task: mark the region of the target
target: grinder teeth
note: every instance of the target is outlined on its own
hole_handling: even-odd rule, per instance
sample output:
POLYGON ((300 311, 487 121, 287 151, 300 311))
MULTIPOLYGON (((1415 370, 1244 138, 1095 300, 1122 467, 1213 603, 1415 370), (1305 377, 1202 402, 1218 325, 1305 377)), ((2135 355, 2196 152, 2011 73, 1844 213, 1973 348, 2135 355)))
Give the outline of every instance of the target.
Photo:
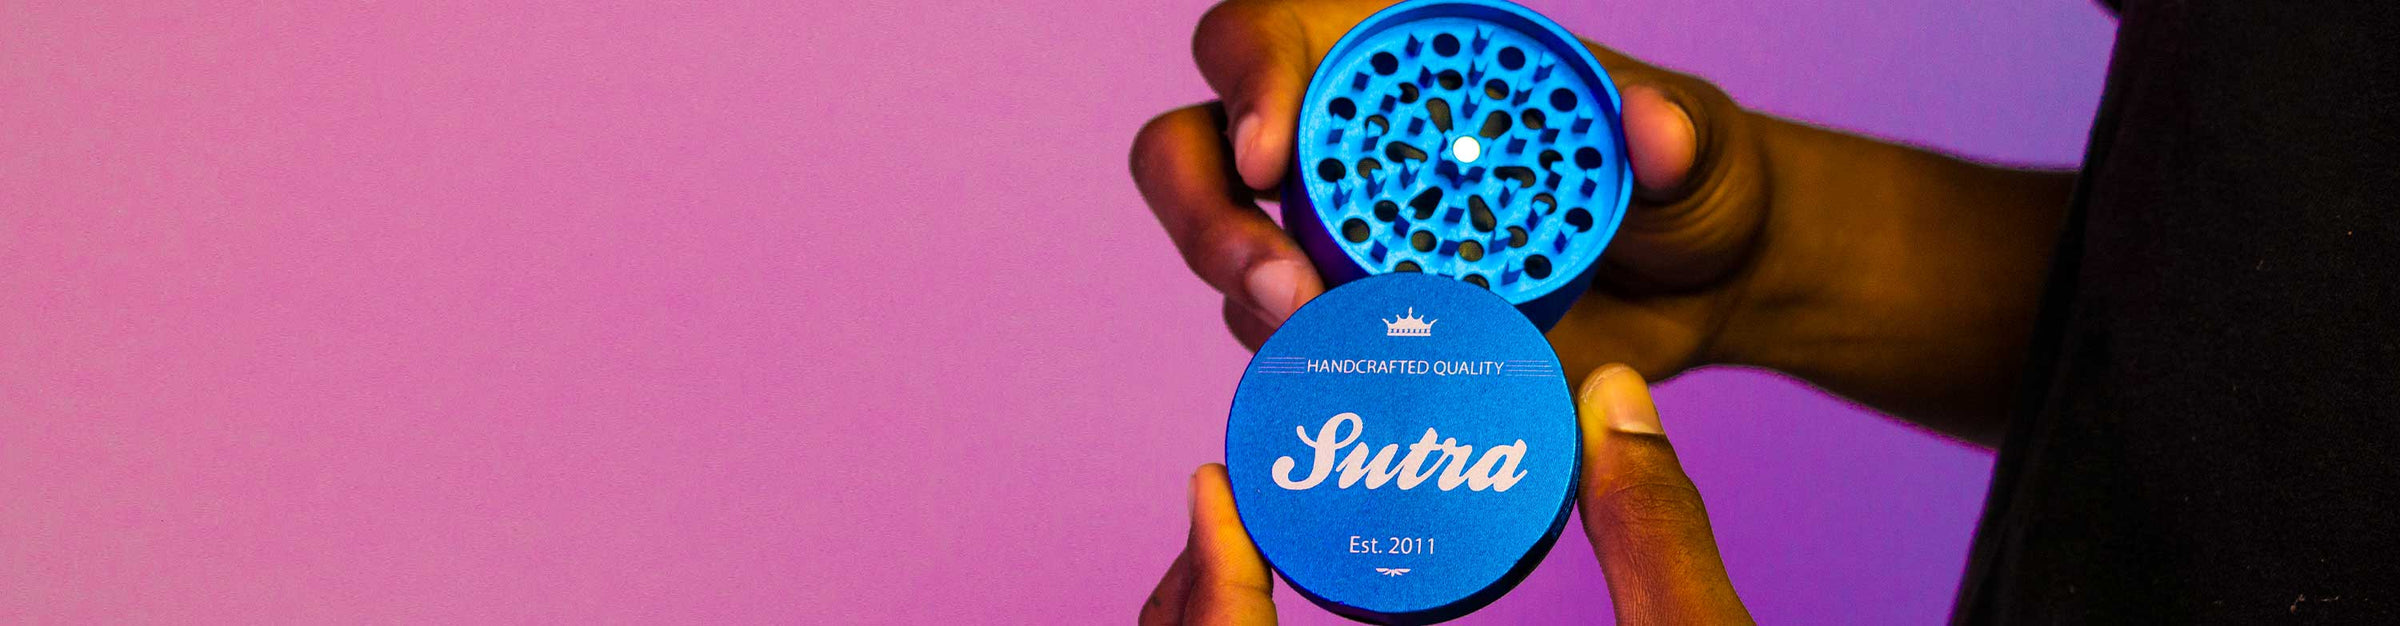
POLYGON ((1384 273, 1420 272, 1483 288, 1515 305, 1540 329, 1554 324, 1586 287, 1630 197, 1631 174, 1624 163, 1617 95, 1604 70, 1573 35, 1537 14, 1502 0, 1407 0, 1367 18, 1335 44, 1320 64, 1302 104, 1290 178, 1282 189, 1284 222, 1333 284, 1384 273))

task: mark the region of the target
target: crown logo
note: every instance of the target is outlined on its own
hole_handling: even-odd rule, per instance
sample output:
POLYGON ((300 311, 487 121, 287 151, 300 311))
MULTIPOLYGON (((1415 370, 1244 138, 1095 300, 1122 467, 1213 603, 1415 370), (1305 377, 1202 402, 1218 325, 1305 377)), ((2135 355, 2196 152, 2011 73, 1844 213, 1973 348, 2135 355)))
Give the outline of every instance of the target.
POLYGON ((1412 306, 1405 315, 1396 319, 1388 319, 1382 320, 1387 328, 1387 336, 1430 336, 1432 327, 1437 320, 1428 321, 1414 315, 1412 306))

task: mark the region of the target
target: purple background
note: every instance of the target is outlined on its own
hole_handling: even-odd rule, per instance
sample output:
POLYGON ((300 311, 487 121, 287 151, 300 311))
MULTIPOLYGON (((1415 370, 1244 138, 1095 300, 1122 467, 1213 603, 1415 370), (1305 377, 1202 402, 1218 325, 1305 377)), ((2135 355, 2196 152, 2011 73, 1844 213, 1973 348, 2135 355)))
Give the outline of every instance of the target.
MULTIPOLYGON (((0 8, 0 621, 497 621, 1116 622, 1128 620, 1182 541, 1185 475, 1219 455, 1223 412, 1246 355, 1218 327, 1216 295, 1187 275, 1124 174, 1129 137, 1152 113, 1208 97, 1188 59, 1188 34, 1203 2, 725 3, 628 8, 409 3, 306 9, 174 3, 11 2, 0 8)), ((1751 107, 1992 159, 2072 164, 2096 102, 2113 22, 2087 1, 1532 2, 1579 33, 1716 80, 1751 107)), ((1657 395, 1685 460, 1708 500, 1733 578, 1757 615, 1769 623, 1931 623, 1947 613, 1991 459, 1761 374, 1713 370, 1666 383, 1657 395)), ((1572 532, 1522 588, 1466 622, 1601 621, 1608 607, 1585 541, 1572 532)), ((1280 599, 1292 623, 1335 621, 1288 593, 1280 599)))

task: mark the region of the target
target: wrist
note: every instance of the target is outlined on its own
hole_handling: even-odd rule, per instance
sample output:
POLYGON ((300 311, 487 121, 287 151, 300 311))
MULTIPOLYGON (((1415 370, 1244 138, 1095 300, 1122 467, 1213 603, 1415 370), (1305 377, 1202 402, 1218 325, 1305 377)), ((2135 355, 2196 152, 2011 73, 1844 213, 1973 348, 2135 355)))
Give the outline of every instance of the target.
POLYGON ((1836 393, 1968 440, 1988 440, 2021 365, 2073 174, 1997 167, 1752 113, 1748 125, 1758 149, 1767 209, 1754 258, 1735 280, 1722 325, 1706 356, 1712 362, 1757 366, 1788 373, 1836 393))

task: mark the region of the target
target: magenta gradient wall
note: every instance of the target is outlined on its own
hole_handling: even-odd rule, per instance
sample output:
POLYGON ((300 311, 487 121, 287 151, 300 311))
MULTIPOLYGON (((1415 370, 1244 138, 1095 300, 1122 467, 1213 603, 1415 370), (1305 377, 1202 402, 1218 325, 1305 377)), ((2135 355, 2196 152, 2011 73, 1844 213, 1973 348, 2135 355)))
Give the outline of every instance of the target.
MULTIPOLYGON (((1152 113, 1209 97, 1188 60, 1188 31, 1205 4, 1191 2, 713 3, 627 7, 458 3, 0 3, 0 622, 494 622, 1110 623, 1127 621, 1182 541, 1185 475, 1219 456, 1223 412, 1246 354, 1218 329, 1216 295, 1189 277, 1130 186, 1123 161, 1132 132, 1152 113)), ((2072 164, 2097 98, 2112 21, 2085 0, 1625 1, 1532 3, 1577 31, 1653 60, 1713 77, 1751 107, 1988 158, 2072 164)), ((1665 383, 1658 396, 1689 468, 1708 498, 1734 581, 1768 623, 1930 623, 1945 615, 1987 478, 1990 455, 1939 440, 1762 374, 1712 370, 1665 383)), ((1572 532, 1529 582, 1467 623, 1605 622, 1606 596, 1584 540, 1572 532)), ((1286 593, 1291 623, 1335 621, 1286 593)))

